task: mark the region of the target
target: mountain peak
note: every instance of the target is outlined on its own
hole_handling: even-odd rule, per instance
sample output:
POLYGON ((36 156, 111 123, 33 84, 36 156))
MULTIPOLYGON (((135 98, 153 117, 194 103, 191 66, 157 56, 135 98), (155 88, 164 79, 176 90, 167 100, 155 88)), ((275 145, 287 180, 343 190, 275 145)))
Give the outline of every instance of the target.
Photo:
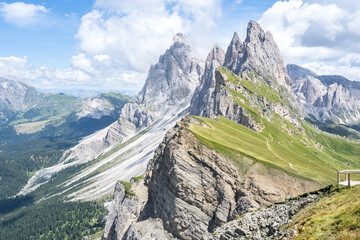
POLYGON ((238 36, 237 32, 234 32, 234 34, 229 46, 228 46, 225 58, 224 66, 229 67, 233 65, 238 56, 239 52, 241 52, 243 45, 241 41, 239 36, 238 36))
POLYGON ((264 42, 265 40, 265 35, 269 33, 271 36, 270 32, 269 32, 265 34, 265 33, 261 26, 255 21, 251 20, 252 21, 249 21, 247 28, 247 35, 245 41, 248 42, 259 41, 264 42))
POLYGON ((225 56, 225 52, 223 50, 219 45, 215 44, 210 51, 207 57, 206 62, 207 63, 213 60, 217 61, 218 62, 222 65, 224 61, 225 56))
POLYGON ((177 43, 182 43, 189 44, 189 43, 188 39, 186 35, 182 33, 176 33, 178 34, 174 35, 173 40, 174 43, 179 42, 177 43))
POLYGON ((281 55, 280 50, 274 40, 270 32, 265 32, 258 23, 254 21, 250 21, 247 28, 247 35, 241 51, 238 56, 234 65, 229 68, 239 75, 242 75, 244 71, 252 70, 254 71, 265 79, 271 84, 273 78, 275 78, 277 83, 283 86, 291 93, 291 83, 289 78, 281 55))
POLYGON ((200 83, 200 76, 202 75, 204 66, 203 62, 197 58, 185 35, 180 32, 173 37, 174 44, 161 55, 158 62, 151 67, 147 78, 143 88, 138 95, 137 102, 143 104, 144 104, 154 110, 166 110, 165 106, 173 106, 191 97, 195 89, 200 83))
POLYGON ((308 75, 310 76, 317 77, 317 75, 313 72, 310 70, 294 64, 288 64, 286 67, 289 77, 294 81, 300 78, 304 78, 308 75))

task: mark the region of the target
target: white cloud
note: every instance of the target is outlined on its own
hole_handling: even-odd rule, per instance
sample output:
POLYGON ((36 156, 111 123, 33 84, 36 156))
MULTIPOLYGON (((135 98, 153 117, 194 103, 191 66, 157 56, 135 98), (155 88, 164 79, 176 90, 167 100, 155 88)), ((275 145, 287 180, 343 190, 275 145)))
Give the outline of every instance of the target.
POLYGON ((42 16, 50 10, 46 9, 43 5, 27 4, 23 2, 18 2, 10 3, 0 2, 0 12, 3 19, 8 23, 13 24, 19 26, 27 26, 32 24, 38 21, 42 16))
POLYGON ((211 46, 214 42, 209 38, 208 30, 215 27, 215 19, 221 16, 221 0, 201 0, 197 1, 187 0, 156 0, 152 1, 130 0, 117 1, 115 0, 97 0, 92 11, 82 17, 80 26, 76 38, 80 40, 79 48, 88 54, 106 54, 121 59, 121 63, 125 67, 144 73, 149 69, 150 65, 156 63, 159 56, 171 45, 173 36, 179 32, 184 32, 194 39, 204 40, 203 43, 195 44, 199 51, 204 55, 208 52, 211 46))
POLYGON ((107 17, 105 13, 97 10, 94 10, 82 17, 80 26, 76 36, 80 41, 80 48, 88 54, 106 54, 114 56, 123 60, 123 64, 133 69, 144 72, 149 69, 150 64, 154 63, 161 53, 170 46, 172 37, 176 33, 183 30, 182 21, 176 14, 169 15, 161 11, 157 14, 153 14, 149 15, 144 12, 135 11, 130 13, 125 17, 113 16, 107 17))
POLYGON ((66 69, 49 69, 45 67, 39 67, 29 64, 26 57, 21 58, 12 56, 0 58, 0 75, 6 77, 22 79, 28 82, 34 86, 41 89, 81 89, 96 90, 100 89, 107 90, 113 90, 133 92, 141 87, 143 81, 140 81, 146 77, 141 73, 121 69, 117 61, 105 55, 97 55, 91 58, 86 57, 84 54, 80 54, 71 58, 71 67, 66 69))
POLYGON ((340 75, 352 80, 360 81, 360 54, 353 53, 349 53, 335 61, 321 62, 314 62, 303 64, 303 67, 309 68, 315 72, 320 75, 340 75))
POLYGON ((308 0, 290 0, 288 1, 278 1, 264 13, 259 21, 265 29, 270 31, 282 52, 285 60, 290 63, 302 64, 307 63, 303 66, 311 66, 313 70, 317 70, 327 74, 342 74, 353 79, 359 71, 359 65, 356 66, 352 63, 343 64, 346 59, 339 60, 345 56, 349 57, 351 53, 360 51, 360 28, 358 27, 360 23, 360 4, 355 4, 350 7, 349 1, 325 0, 316 1, 308 0), (339 66, 337 71, 336 66, 339 66))
POLYGON ((319 75, 340 75, 345 77, 351 80, 360 81, 360 68, 348 66, 349 65, 340 65, 335 62, 334 63, 324 62, 313 62, 311 63, 303 64, 302 66, 309 69, 313 71, 319 75))
MULTIPOLYGON (((51 69, 44 67, 33 66, 28 62, 26 57, 22 58, 16 57, 0 58, 0 75, 20 78, 27 81, 36 87, 43 89, 106 89, 132 92, 140 90, 146 78, 150 65, 156 63, 159 57, 172 43, 173 36, 179 32, 183 32, 200 42, 194 42, 198 50, 203 51, 205 56, 216 40, 210 38, 207 30, 215 28, 215 19, 221 16, 221 0, 201 0, 197 1, 183 0, 155 0, 151 1, 131 0, 96 0, 93 9, 82 17, 80 23, 76 37, 79 41, 80 54, 72 57, 70 61, 70 67, 65 69, 51 69)), ((46 8, 36 5, 32 5, 37 9, 41 9, 37 13, 46 13, 46 8)), ((30 15, 36 19, 35 14, 30 15)))

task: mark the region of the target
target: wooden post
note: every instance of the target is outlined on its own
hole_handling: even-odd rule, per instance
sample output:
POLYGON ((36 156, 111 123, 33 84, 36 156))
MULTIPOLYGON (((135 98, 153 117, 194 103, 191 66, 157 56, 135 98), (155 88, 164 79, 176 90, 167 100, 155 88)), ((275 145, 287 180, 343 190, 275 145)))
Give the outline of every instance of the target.
POLYGON ((348 175, 348 186, 350 187, 351 186, 350 173, 348 175))
POLYGON ((340 172, 338 172, 337 175, 337 184, 341 183, 340 182, 340 172))
POLYGON ((345 182, 347 179, 347 172, 345 170, 345 182))

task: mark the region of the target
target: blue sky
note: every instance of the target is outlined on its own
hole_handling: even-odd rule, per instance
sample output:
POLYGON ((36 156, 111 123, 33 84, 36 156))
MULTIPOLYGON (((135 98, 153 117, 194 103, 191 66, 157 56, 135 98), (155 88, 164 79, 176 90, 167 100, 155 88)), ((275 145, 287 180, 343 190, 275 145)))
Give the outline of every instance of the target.
MULTIPOLYGON (((75 1, 65 0, 49 0, 45 2, 39 1, 25 1, 25 3, 38 4, 45 6, 49 11, 46 15, 45 22, 30 26, 17 26, 0 20, 0 36, 7 36, 0 39, 0 52, 1 56, 27 56, 29 62, 35 65, 51 67, 52 68, 64 68, 69 67, 71 57, 80 53, 81 51, 78 46, 78 40, 74 38, 80 24, 80 18, 87 13, 91 11, 95 1, 91 0, 79 0, 75 1)), ((241 5, 231 0, 222 2, 223 14, 223 18, 219 23, 219 28, 241 25, 245 28, 249 19, 259 19, 264 11, 270 7, 275 1, 256 0, 250 1, 244 1, 241 5)), ((6 3, 14 3, 19 1, 3 1, 6 3)))
MULTIPOLYGON (((45 2, 39 1, 26 1, 25 3, 41 4, 50 10, 46 15, 46 21, 41 23, 25 27, 19 26, 5 22, 3 18, 0 22, 0 35, 3 36, 0 40, 0 52, 1 56, 28 56, 28 60, 33 64, 43 66, 43 65, 54 68, 64 68, 69 66, 69 59, 78 52, 77 43, 74 37, 80 22, 80 18, 92 9, 94 1, 86 0, 78 0, 74 1, 66 0, 49 0, 45 2)), ((7 3, 13 3, 19 1, 4 1, 7 3)))
POLYGON ((25 80, 37 87, 45 90, 62 89, 112 90, 135 93, 139 91, 145 80, 150 65, 156 63, 158 57, 172 44, 172 36, 180 30, 189 36, 190 41, 200 57, 204 59, 213 44, 217 43, 225 49, 235 30, 244 40, 247 22, 251 20, 258 20, 265 30, 271 30, 282 52, 285 62, 300 64, 322 74, 340 74, 354 80, 360 80, 360 1, 352 0, 290 0, 284 1, 248 0, 154 0, 149 1, 137 0, 80 0, 72 1, 68 0, 28 1, 0 1, 0 66, 0 76, 14 77, 25 80))

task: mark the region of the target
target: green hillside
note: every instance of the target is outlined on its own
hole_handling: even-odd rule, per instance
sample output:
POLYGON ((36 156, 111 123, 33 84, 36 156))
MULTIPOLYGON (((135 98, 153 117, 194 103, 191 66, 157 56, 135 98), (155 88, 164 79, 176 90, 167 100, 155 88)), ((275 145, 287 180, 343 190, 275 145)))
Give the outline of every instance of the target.
POLYGON ((189 130, 197 136, 203 144, 215 150, 228 156, 235 161, 239 168, 240 175, 244 175, 250 166, 246 166, 243 158, 247 157, 257 162, 261 163, 269 169, 278 169, 295 176, 315 181, 323 185, 335 182, 337 170, 360 168, 360 146, 359 142, 326 133, 316 129, 306 121, 302 120, 290 103, 291 99, 286 90, 273 83, 275 87, 271 87, 259 76, 250 71, 248 73, 250 79, 246 80, 235 75, 230 71, 224 68, 219 68, 218 70, 227 75, 227 82, 225 87, 231 94, 233 99, 258 123, 264 127, 261 132, 257 132, 223 117, 212 119, 200 117, 193 117, 201 123, 197 124, 189 124, 189 130), (293 124, 270 109, 268 114, 264 115, 262 110, 266 107, 260 102, 267 102, 278 103, 288 108, 300 125, 293 124), (234 91, 231 86, 241 86, 242 91, 234 91))
POLYGON ((333 187, 330 194, 323 197, 317 202, 300 211, 294 218, 288 229, 296 230, 298 236, 294 239, 345 239, 360 239, 360 186, 355 186, 350 188, 342 187, 333 187))
POLYGON ((107 108, 113 110, 113 114, 109 116, 104 116, 99 119, 84 117, 79 119, 77 115, 85 99, 82 99, 67 95, 61 94, 45 94, 37 92, 35 89, 30 89, 26 96, 27 100, 27 107, 22 111, 17 112, 7 123, 0 127, 0 199, 12 196, 18 192, 36 170, 54 165, 60 158, 64 150, 68 149, 78 143, 80 139, 106 127, 118 119, 121 109, 126 103, 135 101, 130 97, 115 93, 102 93, 99 98, 104 99, 107 104, 107 108))
POLYGON ((305 133, 297 135, 282 131, 268 124, 262 132, 256 132, 250 129, 225 118, 221 117, 214 119, 192 116, 201 123, 199 124, 189 124, 189 130, 197 136, 202 143, 211 148, 233 159, 239 167, 242 176, 246 173, 247 167, 243 165, 243 157, 248 157, 270 168, 280 169, 295 176, 302 177, 313 180, 323 185, 334 183, 337 171, 341 169, 360 168, 360 144, 357 142, 334 136, 312 129, 310 125, 305 125, 306 128, 305 133))

